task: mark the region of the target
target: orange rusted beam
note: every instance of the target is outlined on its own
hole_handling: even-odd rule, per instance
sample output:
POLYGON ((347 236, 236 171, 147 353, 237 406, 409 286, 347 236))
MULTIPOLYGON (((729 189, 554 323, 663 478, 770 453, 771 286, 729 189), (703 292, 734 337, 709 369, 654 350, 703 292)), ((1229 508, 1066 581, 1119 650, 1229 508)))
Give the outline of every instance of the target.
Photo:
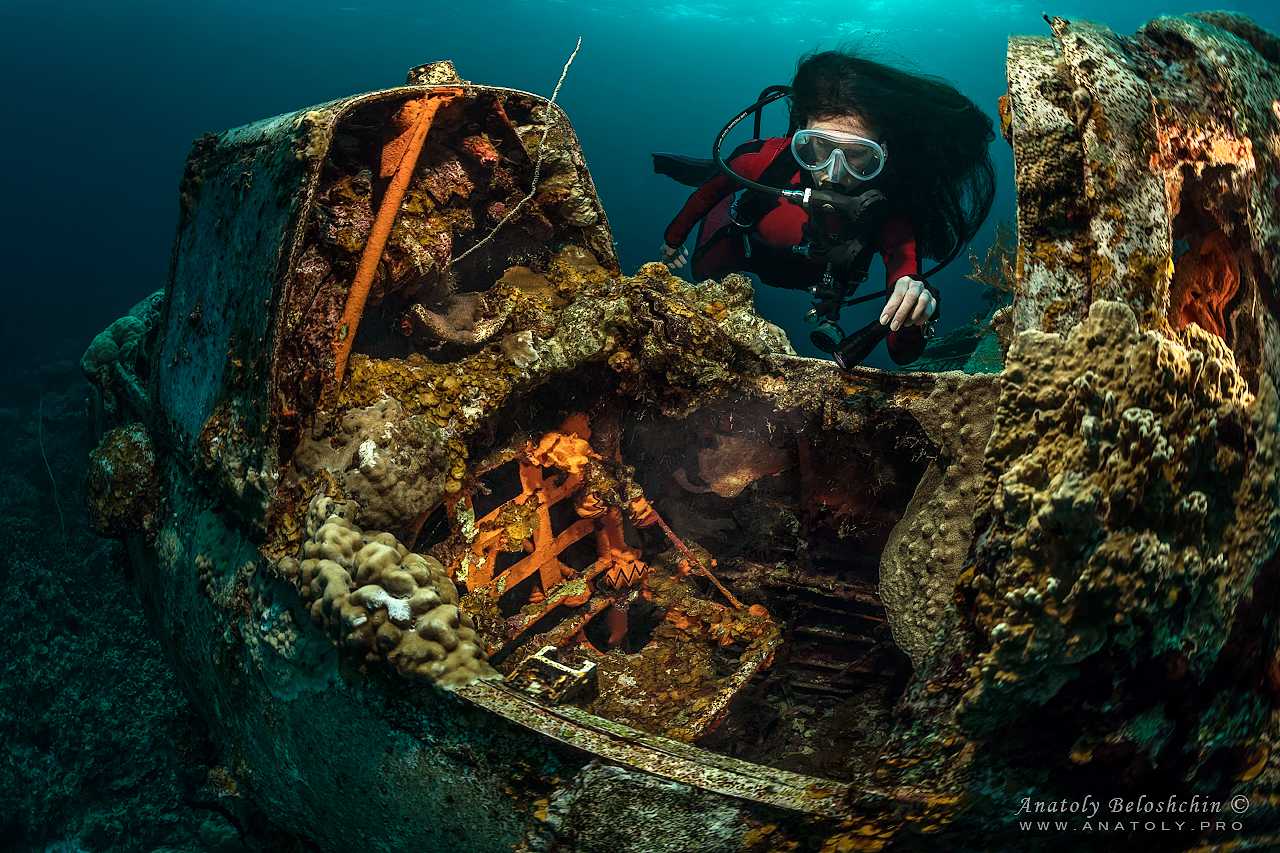
POLYGON ((340 390, 350 354, 371 288, 374 276, 390 236, 393 225, 419 157, 428 131, 438 108, 462 94, 461 88, 437 89, 418 99, 406 102, 397 114, 397 119, 409 128, 384 146, 380 173, 385 177, 390 171, 391 181, 378 210, 347 297, 335 344, 335 391, 340 390))
POLYGON ((472 544, 472 552, 484 559, 483 565, 472 570, 467 579, 468 590, 501 583, 505 589, 510 589, 535 573, 539 574, 539 589, 533 592, 531 601, 536 599, 575 572, 557 559, 560 553, 595 530, 596 524, 589 518, 581 518, 557 534, 553 533, 550 512, 552 506, 574 494, 581 487, 582 474, 567 475, 560 479, 546 479, 544 466, 526 458, 518 462, 522 492, 506 504, 496 507, 476 522, 478 533, 472 544), (510 504, 524 505, 529 499, 537 502, 534 511, 537 524, 526 547, 529 554, 499 574, 494 573, 499 547, 506 534, 504 529, 495 523, 510 504))
MULTIPOLYGON (((535 574, 538 582, 527 598, 527 604, 546 604, 542 609, 522 616, 523 624, 509 639, 513 642, 552 608, 565 604, 578 607, 594 596, 593 582, 618 590, 636 585, 649 570, 637 551, 625 542, 622 507, 608 505, 590 484, 586 468, 602 457, 588 443, 592 428, 585 415, 578 413, 566 418, 560 429, 543 435, 536 445, 527 441, 518 459, 521 493, 476 520, 477 533, 471 543, 472 552, 483 560, 482 566, 470 568, 466 581, 468 589, 510 590, 535 574), (509 547, 506 529, 498 522, 513 505, 526 506, 529 500, 536 502, 525 511, 533 513, 534 528, 524 543, 526 555, 499 574, 494 571, 500 545, 509 547), (597 556, 592 566, 579 573, 559 560, 561 552, 594 532, 597 556), (565 499, 572 499, 579 518, 558 533, 553 532, 551 508, 565 499), (552 591, 576 574, 586 590, 570 596, 555 596, 552 591), (558 479, 546 475, 551 468, 566 472, 558 479)), ((696 558, 639 491, 635 491, 625 507, 638 527, 657 523, 676 548, 699 573, 709 579, 734 609, 743 609, 744 605, 696 558)), ((614 646, 626 633, 628 622, 625 608, 614 607, 608 617, 610 639, 606 646, 614 646)), ((620 462, 616 435, 604 442, 614 448, 607 455, 620 462)))

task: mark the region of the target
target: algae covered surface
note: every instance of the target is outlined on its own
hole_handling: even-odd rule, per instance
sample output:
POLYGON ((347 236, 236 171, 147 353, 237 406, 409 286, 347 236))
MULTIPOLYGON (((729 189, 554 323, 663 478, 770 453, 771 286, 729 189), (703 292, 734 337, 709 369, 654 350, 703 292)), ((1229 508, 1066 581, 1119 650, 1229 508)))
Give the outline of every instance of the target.
MULTIPOLYGON (((971 276, 1003 291, 973 325, 934 342, 920 370, 894 373, 797 357, 782 329, 758 313, 748 277, 690 283, 657 262, 624 272, 569 117, 534 95, 464 82, 448 62, 413 69, 408 86, 361 95, 201 138, 187 163, 171 282, 93 340, 81 366, 91 387, 55 370, 14 388, 42 399, 35 420, 15 409, 11 499, 33 502, 9 529, 4 733, 15 746, 2 797, 22 843, 132 849, 797 850, 1076 849, 1076 834, 1029 835, 1018 819, 1024 802, 1204 798, 1249 817, 1187 829, 1174 844, 1267 845, 1280 828, 1280 293, 1280 194, 1280 41, 1237 14, 1156 18, 1130 36, 1087 22, 1047 17, 1048 34, 1011 39, 1001 129, 1016 158, 1018 220, 971 276), (421 160, 404 165, 402 119, 440 98, 421 160), (381 205, 398 218, 376 270, 360 259, 381 205), (407 200, 381 191, 403 173, 407 200), (90 538, 85 523, 123 544, 90 538)), ((1153 838, 1131 825, 1116 834, 1138 850, 1153 838)))

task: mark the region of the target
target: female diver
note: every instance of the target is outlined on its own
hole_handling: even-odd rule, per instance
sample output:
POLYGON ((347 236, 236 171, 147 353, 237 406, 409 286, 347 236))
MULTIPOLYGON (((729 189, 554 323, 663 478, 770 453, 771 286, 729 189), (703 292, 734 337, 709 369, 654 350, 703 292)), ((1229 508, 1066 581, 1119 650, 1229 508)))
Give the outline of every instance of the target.
POLYGON ((971 101, 941 79, 913 74, 842 51, 825 51, 802 58, 790 87, 773 87, 726 126, 715 145, 715 162, 655 154, 655 170, 698 187, 665 231, 662 251, 669 268, 681 268, 690 260, 683 246, 694 226, 700 224, 691 266, 695 279, 718 278, 732 271, 754 272, 766 285, 811 290, 816 301, 809 318, 823 322, 810 338, 845 367, 861 361, 886 333, 888 350, 895 363, 908 364, 920 356, 939 310, 938 292, 926 279, 955 257, 987 217, 994 195, 994 169, 987 149, 994 137, 992 121, 971 101), (871 297, 851 298, 878 250, 887 270, 886 303, 877 323, 848 336, 838 326, 840 308, 871 297), (718 148, 733 126, 754 111, 758 131, 762 106, 785 95, 791 100, 788 136, 751 140, 724 160, 718 148), (926 274, 918 268, 921 256, 944 259, 926 274))

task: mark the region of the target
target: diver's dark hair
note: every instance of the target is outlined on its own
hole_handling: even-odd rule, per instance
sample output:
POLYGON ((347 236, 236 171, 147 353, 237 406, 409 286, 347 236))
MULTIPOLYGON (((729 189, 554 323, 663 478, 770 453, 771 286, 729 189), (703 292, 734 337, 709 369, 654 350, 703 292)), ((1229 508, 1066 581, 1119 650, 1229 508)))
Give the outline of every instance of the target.
POLYGON ((943 258, 956 244, 971 240, 990 211, 995 192, 995 174, 988 148, 994 138, 993 121, 968 98, 943 79, 908 72, 844 51, 822 51, 802 57, 792 82, 791 104, 791 132, 811 122, 856 112, 867 120, 880 140, 888 143, 886 167, 879 179, 892 202, 911 217, 920 255, 943 258))

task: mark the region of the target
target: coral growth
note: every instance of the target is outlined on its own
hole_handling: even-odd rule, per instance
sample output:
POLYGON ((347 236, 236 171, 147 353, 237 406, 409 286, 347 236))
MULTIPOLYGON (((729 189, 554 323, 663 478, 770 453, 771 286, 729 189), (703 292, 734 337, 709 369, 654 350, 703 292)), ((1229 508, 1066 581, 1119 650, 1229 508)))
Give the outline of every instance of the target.
POLYGON ((294 456, 295 467, 302 476, 314 476, 325 472, 335 477, 343 493, 359 505, 359 515, 353 520, 372 529, 389 530, 407 535, 413 532, 406 524, 426 508, 436 505, 445 494, 451 470, 439 463, 461 448, 431 416, 423 414, 405 415, 404 406, 395 399, 385 398, 376 403, 344 412, 320 440, 308 440, 294 456))
POLYGON ((993 377, 941 378, 915 411, 930 436, 935 436, 939 445, 912 498, 886 542, 880 564, 879 592, 887 607, 896 643, 920 666, 931 650, 949 645, 948 638, 936 636, 954 593, 956 580, 964 570, 973 538, 975 507, 981 505, 984 450, 991 434, 996 385, 993 377))
POLYGON ((1276 473, 1276 400, 1270 387, 1256 400, 1235 369, 1234 360, 1219 339, 1189 327, 1177 342, 1138 329, 1132 311, 1121 303, 1094 303, 1087 321, 1065 337, 1026 332, 1012 346, 986 461, 992 515, 963 588, 972 597, 974 626, 989 646, 974 663, 975 683, 965 697, 961 715, 975 727, 998 726, 1027 704, 1044 705, 1104 652, 1116 677, 1173 654, 1183 660, 1182 673, 1197 681, 1211 670, 1229 633, 1233 614, 1280 535, 1276 473))
POLYGON ((164 302, 164 291, 157 291, 135 304, 126 315, 118 319, 95 337, 81 358, 81 369, 95 389, 95 419, 99 425, 117 417, 121 406, 134 413, 144 410, 148 399, 146 389, 135 378, 140 373, 145 372, 146 366, 138 362, 144 355, 148 336, 157 325, 164 302))
POLYGON ((1162 790, 1173 772, 1198 784, 1197 791, 1228 791, 1243 782, 1272 787, 1280 773, 1269 761, 1277 736, 1270 699, 1257 689, 1280 644, 1265 615, 1277 581, 1274 555, 1280 535, 1280 480, 1277 476, 1278 399, 1269 377, 1254 395, 1221 338, 1192 325, 1173 338, 1140 327, 1128 305, 1102 301, 1067 335, 1024 331, 1013 342, 986 451, 984 494, 970 564, 957 583, 958 617, 945 619, 941 632, 950 639, 930 657, 907 703, 916 717, 944 723, 932 733, 907 725, 896 748, 927 760, 905 774, 945 773, 973 797, 1001 813, 1001 795, 981 781, 996 766, 1017 774, 1044 792, 1162 790), (1037 754, 1039 766, 1026 765, 1025 754, 1037 754))
POLYGON ((162 493, 155 452, 149 435, 141 424, 135 422, 108 432, 90 454, 85 489, 91 524, 98 534, 120 539, 132 532, 141 531, 150 534, 155 531, 157 518, 162 508, 162 493))
POLYGON ((369 660, 385 659, 403 675, 422 678, 446 688, 456 688, 478 679, 499 677, 485 661, 469 616, 459 609, 457 590, 438 560, 411 552, 388 533, 364 533, 344 516, 352 514, 351 506, 318 494, 310 503, 302 562, 292 558, 282 560, 277 567, 288 577, 295 578, 314 618, 327 625, 346 647, 361 651, 369 660))

